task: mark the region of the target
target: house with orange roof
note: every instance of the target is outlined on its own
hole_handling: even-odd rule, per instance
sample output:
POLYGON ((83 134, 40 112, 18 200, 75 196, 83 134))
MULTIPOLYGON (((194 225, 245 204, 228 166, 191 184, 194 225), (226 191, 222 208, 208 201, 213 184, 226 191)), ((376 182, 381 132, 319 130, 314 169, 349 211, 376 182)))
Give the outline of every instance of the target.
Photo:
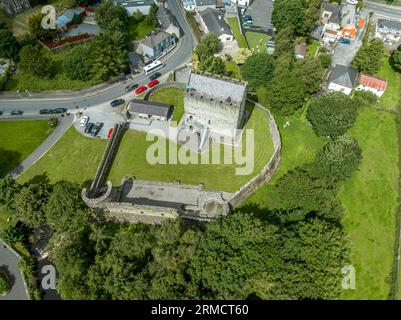
POLYGON ((357 86, 356 90, 361 90, 370 92, 374 94, 378 97, 380 98, 384 93, 387 88, 388 82, 385 80, 375 77, 368 75, 361 74, 358 80, 359 85, 357 86))
POLYGON ((355 24, 355 13, 356 15, 355 6, 353 5, 347 4, 342 7, 342 18, 341 23, 342 31, 341 29, 342 36, 350 39, 354 39, 357 33, 357 30, 355 24))

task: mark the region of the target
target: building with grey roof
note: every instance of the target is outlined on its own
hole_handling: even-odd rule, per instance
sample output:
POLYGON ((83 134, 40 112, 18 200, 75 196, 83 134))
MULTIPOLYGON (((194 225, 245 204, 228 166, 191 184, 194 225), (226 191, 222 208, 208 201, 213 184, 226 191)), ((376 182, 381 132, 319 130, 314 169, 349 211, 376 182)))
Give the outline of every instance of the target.
POLYGON ((157 12, 157 17, 159 25, 160 28, 167 32, 167 33, 176 35, 179 38, 181 35, 181 30, 178 23, 176 18, 171 12, 171 11, 164 6, 160 6, 157 12))
POLYGON ((145 15, 148 15, 151 7, 156 2, 153 0, 115 0, 115 3, 119 4, 125 8, 130 16, 134 13, 138 11, 145 15))
POLYGON ((138 48, 138 52, 143 55, 147 57, 152 58, 156 57, 167 51, 175 45, 175 36, 168 33, 164 31, 160 31, 158 32, 153 32, 143 40, 141 42, 138 48))
POLYGON ((202 19, 202 26, 204 30, 208 33, 213 33, 218 36, 222 43, 229 42, 233 41, 234 39, 231 29, 227 23, 224 18, 224 14, 218 10, 210 8, 208 8, 203 11, 199 13, 202 19))
POLYGON ((143 119, 151 120, 168 121, 171 117, 174 111, 174 106, 162 103, 138 99, 132 99, 128 105, 127 114, 129 118, 133 118, 137 117, 143 119))
POLYGON ((376 28, 375 37, 381 39, 386 42, 389 41, 400 41, 401 39, 401 22, 399 21, 384 19, 378 19, 377 21, 376 28))
POLYGON ((337 3, 327 3, 324 7, 322 11, 321 18, 321 22, 324 24, 329 23, 338 24, 338 26, 341 22, 341 8, 339 4, 337 3))
MULTIPOLYGON (((244 115, 244 111, 247 93, 247 83, 229 78, 205 73, 200 73, 192 71, 189 76, 184 102, 184 109, 185 113, 183 118, 182 125, 190 131, 199 134, 201 137, 207 133, 214 133, 233 138, 236 136, 237 130, 242 128, 244 115)), ((203 149, 201 145, 199 149, 203 149)))
POLYGON ((357 71, 349 67, 342 65, 337 64, 333 69, 330 75, 328 82, 329 83, 328 88, 329 91, 333 91, 342 92, 348 96, 356 86, 357 80, 357 75, 358 75, 357 71))

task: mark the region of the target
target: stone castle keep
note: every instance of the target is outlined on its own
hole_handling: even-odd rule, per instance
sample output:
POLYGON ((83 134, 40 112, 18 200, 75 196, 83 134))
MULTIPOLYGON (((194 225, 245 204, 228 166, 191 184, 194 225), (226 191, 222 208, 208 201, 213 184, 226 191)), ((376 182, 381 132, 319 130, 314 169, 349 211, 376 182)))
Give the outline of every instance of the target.
POLYGON ((29 0, 0 0, 0 8, 4 9, 5 13, 9 16, 12 16, 22 12, 31 8, 31 6, 29 0))

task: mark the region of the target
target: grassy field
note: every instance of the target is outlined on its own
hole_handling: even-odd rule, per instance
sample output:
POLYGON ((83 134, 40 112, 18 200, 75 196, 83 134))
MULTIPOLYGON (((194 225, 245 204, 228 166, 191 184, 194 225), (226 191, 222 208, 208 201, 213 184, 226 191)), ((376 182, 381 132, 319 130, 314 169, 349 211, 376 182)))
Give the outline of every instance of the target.
POLYGON ((179 122, 184 113, 184 100, 185 90, 176 88, 163 88, 158 90, 150 97, 149 101, 155 101, 164 103, 172 105, 175 107, 173 116, 172 121, 179 122))
POLYGON ((267 35, 265 34, 253 32, 246 32, 246 38, 249 45, 249 48, 254 52, 266 52, 267 50, 267 35))
POLYGON ((54 76, 50 78, 44 78, 24 73, 13 74, 5 84, 4 91, 14 91, 18 90, 22 91, 26 90, 33 91, 62 90, 78 90, 96 84, 96 82, 88 81, 70 80, 64 72, 63 67, 63 62, 65 58, 73 48, 81 44, 76 44, 78 45, 68 47, 63 50, 56 53, 45 51, 50 59, 53 66, 54 76))
POLYGON ((0 21, 2 21, 6 23, 8 27, 13 33, 17 38, 21 38, 23 36, 28 33, 28 25, 29 17, 33 15, 34 14, 41 12, 42 6, 38 5, 31 9, 17 15, 13 18, 8 17, 2 14, 0 14, 0 21))
POLYGON ((390 65, 389 58, 385 56, 383 66, 376 76, 378 76, 388 81, 388 86, 386 91, 382 97, 381 97, 379 105, 383 108, 389 110, 396 110, 401 100, 401 74, 394 71, 390 65))
POLYGON ((134 17, 130 17, 129 19, 128 28, 128 32, 129 40, 137 40, 145 38, 147 33, 151 32, 155 29, 154 26, 148 24, 146 20, 144 18, 143 20, 138 22, 134 17))
POLYGON ((307 45, 307 55, 311 57, 314 57, 319 46, 319 41, 313 40, 307 45))
POLYGON ((64 180, 79 183, 81 184, 93 179, 105 148, 107 141, 103 140, 84 137, 72 126, 65 134, 44 156, 17 179, 21 182, 27 182, 34 178, 39 179, 47 177, 51 183, 64 180))
POLYGON ((283 117, 275 116, 275 119, 279 128, 282 141, 282 149, 280 165, 276 173, 273 177, 271 183, 265 185, 256 191, 244 204, 245 205, 255 204, 263 208, 265 207, 269 207, 273 196, 272 191, 275 182, 285 173, 297 167, 307 163, 313 162, 317 153, 324 144, 326 139, 317 137, 312 128, 307 123, 304 115, 295 114, 289 118, 290 126, 285 128, 284 129, 285 120, 283 117))
POLYGON ((238 23, 238 19, 236 18, 228 18, 228 22, 232 31, 233 34, 237 41, 240 48, 248 48, 246 41, 242 34, 241 35, 240 29, 238 23))
MULTIPOLYGON (((109 178, 115 185, 119 185, 123 176, 134 176, 141 179, 171 182, 179 180, 183 183, 193 184, 204 183, 204 188, 209 189, 223 191, 234 191, 247 182, 253 176, 257 174, 268 161, 272 155, 273 151, 273 147, 270 135, 267 129, 267 117, 265 113, 259 109, 255 108, 247 124, 247 129, 254 129, 254 165, 253 172, 249 175, 236 175, 235 169, 244 165, 236 164, 223 164, 223 145, 214 145, 215 151, 221 151, 221 162, 218 164, 195 164, 191 163, 186 165, 182 164, 149 164, 146 158, 147 149, 155 142, 151 141, 146 141, 146 134, 130 130, 126 132, 123 138, 110 173, 109 178)), ((177 146, 173 143, 169 142, 169 147, 177 146)), ((242 139, 245 140, 245 134, 242 139)))
POLYGON ((360 113, 354 127, 351 131, 362 149, 362 160, 358 170, 351 179, 344 184, 339 194, 340 199, 346 211, 343 223, 345 229, 350 236, 352 247, 352 263, 356 270, 356 290, 345 290, 343 297, 347 299, 387 299, 390 289, 390 272, 394 261, 395 211, 398 206, 399 180, 397 130, 394 115, 374 110, 370 108, 364 108, 360 113))
POLYGON ((45 139, 50 133, 46 120, 42 121, 20 121, 0 122, 0 177, 6 174, 15 167, 35 150, 45 139))
POLYGON ((232 60, 230 61, 225 61, 225 64, 226 70, 231 72, 231 77, 239 80, 241 79, 240 70, 238 65, 236 65, 232 60))

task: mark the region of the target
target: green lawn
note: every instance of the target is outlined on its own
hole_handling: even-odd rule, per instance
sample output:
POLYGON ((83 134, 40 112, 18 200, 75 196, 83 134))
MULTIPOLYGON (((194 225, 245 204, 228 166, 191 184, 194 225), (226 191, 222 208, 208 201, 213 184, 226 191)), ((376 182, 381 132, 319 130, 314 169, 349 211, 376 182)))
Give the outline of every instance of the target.
POLYGON ((389 57, 385 57, 384 60, 383 66, 376 76, 378 76, 388 81, 388 86, 386 91, 380 99, 379 105, 383 108, 389 110, 396 110, 401 101, 401 73, 394 71, 390 65, 389 61, 389 57))
POLYGON ((281 135, 282 143, 281 161, 278 169, 276 173, 273 177, 271 183, 265 185, 257 190, 244 204, 245 205, 255 204, 263 208, 266 207, 268 208, 272 202, 274 197, 273 192, 274 183, 283 175, 287 172, 297 167, 307 163, 313 162, 317 153, 324 144, 325 143, 325 139, 316 136, 311 126, 308 125, 304 115, 295 114, 289 118, 290 126, 285 128, 283 126, 285 123, 285 119, 279 116, 275 116, 276 121, 281 135))
POLYGON ((148 24, 145 18, 143 20, 138 22, 134 17, 130 17, 129 19, 128 28, 128 32, 129 40, 137 40, 145 38, 147 33, 151 32, 155 29, 154 26, 148 24))
POLYGON ((94 178, 98 165, 102 157, 107 141, 98 139, 89 138, 85 137, 78 133, 74 127, 71 127, 59 141, 37 162, 17 179, 21 182, 26 182, 36 177, 39 178, 47 176, 51 183, 63 180, 79 183, 85 183, 94 178))
POLYGON ((231 77, 239 80, 241 79, 240 70, 239 66, 233 61, 232 60, 230 61, 225 61, 225 66, 227 71, 231 72, 231 77))
MULTIPOLYGON (((119 185, 123 176, 134 176, 141 179, 170 182, 179 180, 183 183, 193 184, 204 183, 204 188, 209 189, 223 191, 234 191, 247 182, 250 178, 259 173, 261 169, 269 160, 273 152, 273 147, 270 135, 268 131, 267 118, 266 114, 259 109, 255 108, 247 124, 247 129, 255 129, 254 134, 255 147, 254 148, 254 167, 253 172, 249 175, 236 175, 235 169, 244 165, 230 164, 172 164, 149 164, 146 158, 146 153, 150 145, 154 143, 153 141, 146 141, 146 134, 130 130, 126 132, 123 138, 110 173, 109 178, 115 185, 119 185)), ((213 147, 222 152, 223 146, 217 144, 213 147)), ((169 142, 169 147, 176 146, 173 142, 169 142)), ((223 162, 223 153, 221 153, 221 162, 223 162)))
POLYGON ((32 153, 45 139, 50 133, 48 128, 47 121, 40 120, 42 121, 14 121, 0 122, 0 177, 6 174, 32 153))
POLYGON ((228 22, 232 31, 233 34, 237 41, 240 48, 248 48, 246 41, 242 34, 241 35, 240 29, 238 23, 238 19, 236 18, 228 18, 228 22))
POLYGON ((163 88, 158 90, 150 97, 149 101, 155 101, 164 103, 172 105, 175 107, 173 116, 172 121, 174 121, 178 124, 182 117, 184 113, 184 100, 185 90, 177 88, 163 88))
POLYGON ((267 50, 267 35, 265 34, 253 32, 246 32, 246 38, 250 48, 253 52, 266 52, 267 50))
POLYGON ((70 80, 64 72, 63 69, 63 62, 66 56, 77 46, 82 44, 77 44, 69 46, 61 51, 55 53, 45 50, 46 53, 51 60, 54 72, 54 76, 50 78, 44 78, 24 73, 13 74, 7 82, 6 82, 4 90, 7 91, 14 91, 18 90, 23 91, 27 90, 32 91, 61 90, 78 90, 96 84, 94 81, 88 81, 70 80))
POLYGON ((347 299, 387 299, 390 289, 390 273, 394 260, 395 227, 396 229, 395 211, 398 207, 399 181, 397 130, 394 115, 369 108, 363 108, 360 113, 354 127, 351 131, 362 149, 362 160, 358 170, 351 179, 344 184, 339 194, 340 199, 347 212, 342 222, 352 242, 352 263, 356 270, 356 290, 345 290, 343 297, 347 299))
POLYGON ((320 42, 316 40, 311 40, 311 41, 307 46, 307 55, 311 57, 314 57, 318 48, 320 44, 320 42))

